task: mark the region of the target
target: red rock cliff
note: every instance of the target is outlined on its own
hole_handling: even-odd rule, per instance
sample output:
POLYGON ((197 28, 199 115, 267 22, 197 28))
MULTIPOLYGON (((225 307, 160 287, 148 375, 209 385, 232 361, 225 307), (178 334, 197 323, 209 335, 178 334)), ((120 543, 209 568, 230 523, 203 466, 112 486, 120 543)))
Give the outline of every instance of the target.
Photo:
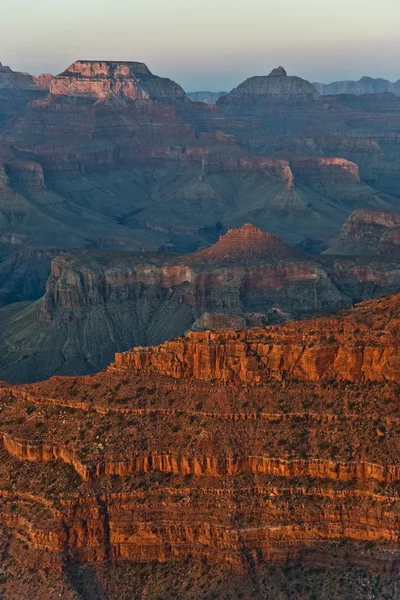
POLYGON ((50 93, 54 95, 82 96, 95 97, 101 99, 110 95, 120 95, 134 100, 149 99, 157 100, 167 98, 171 100, 186 99, 186 94, 180 86, 170 80, 157 77, 152 74, 145 64, 136 62, 88 61, 76 61, 62 73, 51 80, 50 85, 50 93))
POLYGON ((400 331, 400 296, 395 296, 389 301, 383 301, 378 305, 377 312, 372 328, 365 316, 368 312, 368 304, 356 307, 347 317, 291 323, 283 326, 238 331, 226 330, 219 332, 192 332, 181 338, 156 347, 138 348, 128 352, 116 355, 115 366, 122 368, 139 368, 166 374, 178 378, 186 377, 204 380, 240 381, 259 384, 273 379, 284 380, 288 379, 317 381, 332 379, 357 382, 364 381, 394 381, 400 383, 399 335, 400 331))
POLYGON ((400 296, 362 304, 338 317, 244 332, 199 333, 145 352, 141 348, 117 358, 117 364, 93 377, 60 377, 29 386, 4 385, 0 388, 2 421, 0 436, 0 523, 11 545, 22 538, 25 552, 12 554, 15 566, 26 560, 29 566, 61 569, 71 563, 164 562, 190 559, 247 570, 251 564, 296 562, 341 567, 347 555, 355 565, 398 574, 399 566, 400 459, 398 405, 400 296), (339 344, 342 349, 341 360, 331 361, 332 349, 339 344), (270 376, 259 366, 265 358, 270 376), (304 348, 314 352, 305 360, 304 348), (331 379, 321 374, 322 366, 331 379), (369 362, 364 360, 370 347, 369 362), (352 385, 347 381, 354 372, 352 385))

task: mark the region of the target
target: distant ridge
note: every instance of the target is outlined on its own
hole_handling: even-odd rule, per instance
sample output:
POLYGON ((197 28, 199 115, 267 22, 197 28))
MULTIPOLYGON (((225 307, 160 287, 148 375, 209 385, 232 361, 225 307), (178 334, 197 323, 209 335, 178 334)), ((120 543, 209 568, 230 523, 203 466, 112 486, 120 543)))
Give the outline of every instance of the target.
POLYGON ((216 104, 219 99, 228 93, 224 91, 217 92, 203 91, 196 91, 194 92, 190 92, 186 94, 192 101, 197 102, 202 102, 206 104, 216 104))
POLYGON ((286 71, 281 65, 270 72, 269 76, 254 76, 247 79, 218 101, 218 105, 227 105, 240 101, 245 98, 252 98, 252 102, 258 101, 264 102, 264 98, 277 99, 308 100, 317 99, 319 95, 312 83, 296 76, 288 76, 286 71))
POLYGON ((364 76, 358 80, 345 80, 333 82, 326 84, 315 82, 312 84, 318 92, 323 95, 355 94, 353 95, 373 94, 392 93, 400 97, 400 79, 395 82, 380 78, 373 78, 368 76, 364 76))

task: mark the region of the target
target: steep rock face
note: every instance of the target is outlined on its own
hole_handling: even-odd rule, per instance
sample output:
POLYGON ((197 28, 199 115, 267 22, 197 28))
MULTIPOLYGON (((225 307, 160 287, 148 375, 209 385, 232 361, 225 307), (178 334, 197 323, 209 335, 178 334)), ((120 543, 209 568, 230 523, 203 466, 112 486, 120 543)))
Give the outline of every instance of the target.
POLYGON ((30 194, 42 194, 46 192, 46 188, 44 178, 42 167, 38 162, 26 160, 19 160, 15 159, 6 162, 5 164, 9 179, 11 181, 14 188, 30 194))
POLYGON ((341 234, 335 242, 329 249, 325 251, 325 254, 346 254, 350 255, 371 254, 396 254, 399 252, 400 236, 400 214, 394 212, 359 209, 352 213, 343 226, 341 234))
POLYGON ((311 83, 296 77, 288 77, 283 68, 278 68, 267 77, 254 77, 247 80, 229 93, 217 101, 217 105, 223 114, 232 118, 244 118, 251 121, 252 125, 241 131, 241 138, 244 143, 248 143, 256 137, 280 134, 286 136, 296 134, 304 135, 306 131, 310 132, 311 139, 317 143, 322 133, 374 132, 399 131, 400 127, 399 98, 390 93, 361 95, 343 94, 326 97, 319 94, 311 83))
POLYGON ((393 93, 400 96, 400 80, 393 83, 385 79, 379 78, 373 78, 368 76, 364 76, 357 81, 351 80, 346 80, 334 82, 328 84, 324 84, 315 82, 313 85, 318 92, 322 95, 353 94, 357 95, 372 94, 393 93))
POLYGON ((1 385, 2 427, 0 434, 0 515, 8 544, 5 559, 12 555, 14 567, 26 563, 30 568, 66 571, 75 563, 83 567, 106 561, 109 574, 120 560, 128 570, 128 561, 166 563, 172 569, 180 559, 193 566, 201 561, 246 573, 263 564, 301 564, 342 569, 348 560, 357 567, 398 574, 399 564, 400 457, 397 395, 399 378, 400 295, 361 304, 336 317, 253 330, 191 333, 188 337, 151 349, 138 348, 122 355, 107 370, 90 377, 57 377, 37 384, 21 386, 1 385), (16 552, 21 538, 26 551, 16 552))
POLYGON ((288 162, 286 161, 262 157, 240 156, 242 157, 221 157, 211 158, 205 162, 205 171, 207 174, 230 173, 259 173, 269 175, 277 178, 285 184, 287 190, 293 189, 293 176, 288 162))
POLYGON ((292 171, 297 175, 305 182, 309 182, 313 183, 318 182, 323 184, 325 180, 335 181, 338 185, 351 182, 356 183, 360 182, 359 170, 356 164, 344 159, 338 158, 322 158, 318 157, 314 158, 310 157, 311 158, 299 159, 291 161, 292 171))
POLYGON ((22 162, 33 165, 16 173, 14 167, 1 176, 0 229, 4 235, 24 237, 30 246, 47 250, 81 248, 123 248, 128 249, 192 251, 217 239, 218 230, 240 227, 245 222, 250 222, 304 248, 326 248, 352 210, 359 208, 396 209, 399 190, 397 98, 315 98, 305 99, 309 83, 288 76, 279 68, 257 86, 257 81, 234 104, 213 106, 190 102, 178 84, 153 75, 143 63, 102 61, 78 61, 56 78, 44 77, 41 85, 35 78, 36 91, 4 89, 7 94, 33 94, 26 110, 12 113, 19 118, 9 119, 1 135, 1 159, 13 165, 22 162), (52 85, 52 93, 44 95, 47 85, 52 85))
POLYGON ((6 166, 4 161, 0 161, 0 193, 2 197, 15 195, 12 189, 10 188, 10 184, 6 169, 6 166))
POLYGON ((399 308, 400 296, 395 296, 388 301, 379 303, 371 323, 365 323, 369 315, 370 305, 360 305, 346 318, 290 324, 278 328, 254 329, 240 331, 228 330, 221 332, 188 333, 185 338, 145 349, 139 348, 116 356, 115 363, 116 367, 147 369, 179 378, 186 377, 207 381, 214 380, 233 381, 238 380, 250 383, 261 383, 273 378, 280 380, 290 378, 315 381, 331 379, 356 382, 365 381, 394 381, 400 384, 400 357, 398 353, 398 339, 400 328, 399 308), (325 332, 333 332, 328 337, 325 332))
POLYGON ((102 99, 110 95, 120 95, 133 100, 148 99, 171 102, 186 99, 186 94, 180 86, 171 80, 158 77, 153 75, 145 64, 136 62, 84 61, 76 61, 62 73, 51 80, 50 85, 50 94, 59 95, 91 97, 102 99))
MULTIPOLYGON (((51 275, 48 280, 44 297, 28 307, 16 305, 0 312, 0 318, 4 328, 0 349, 2 378, 23 381, 44 378, 55 373, 75 374, 95 371, 109 363, 115 352, 125 350, 135 345, 156 344, 180 335, 191 328, 198 329, 232 326, 239 327, 272 324, 346 308, 360 300, 400 290, 400 272, 396 255, 391 259, 384 256, 372 259, 301 256, 281 240, 250 225, 246 225, 238 230, 231 230, 211 247, 189 255, 161 255, 144 253, 89 251, 61 256, 53 260, 51 275)), ((12 281, 19 282, 22 268, 12 265, 12 281)), ((2 286, 15 294, 18 290, 5 281, 2 286)), ((19 256, 20 250, 12 255, 19 256)))
POLYGON ((291 319, 291 315, 286 311, 277 308, 273 308, 265 314, 263 313, 245 313, 241 316, 237 315, 232 315, 221 313, 211 313, 205 312, 196 320, 191 329, 193 331, 199 331, 215 329, 225 329, 227 328, 242 329, 246 327, 256 327, 285 322, 291 319))

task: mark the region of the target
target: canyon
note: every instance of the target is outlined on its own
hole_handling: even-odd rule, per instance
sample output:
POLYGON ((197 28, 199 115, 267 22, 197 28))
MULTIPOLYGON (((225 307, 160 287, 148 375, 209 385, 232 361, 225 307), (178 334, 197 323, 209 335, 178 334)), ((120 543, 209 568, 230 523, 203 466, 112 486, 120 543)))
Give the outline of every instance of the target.
POLYGON ((298 252, 280 239, 249 224, 228 231, 214 244, 196 252, 182 255, 93 250, 71 253, 54 258, 44 297, 32 303, 16 303, 0 308, 0 378, 12 381, 31 381, 46 378, 56 374, 71 375, 95 372, 105 367, 113 358, 115 352, 127 350, 134 346, 157 344, 181 335, 189 330, 216 329, 228 326, 241 328, 277 323, 335 312, 362 300, 400 291, 399 251, 394 243, 392 253, 388 252, 388 243, 365 254, 366 244, 361 247, 359 239, 371 239, 370 228, 379 233, 372 239, 392 239, 396 230, 387 227, 399 221, 400 214, 381 211, 355 211, 343 227, 346 244, 339 238, 333 247, 318 255, 298 252), (351 243, 356 248, 352 256, 350 250, 351 243))
POLYGON ((252 599, 260 596, 265 581, 267 599, 283 584, 287 598, 295 597, 284 577, 293 577, 305 594, 305 578, 327 586, 320 598, 339 598, 365 569, 373 574, 363 576, 367 588, 396 597, 398 576, 399 430, 397 400, 400 372, 398 348, 400 328, 400 294, 360 304, 336 316, 260 328, 193 333, 157 347, 136 349, 116 356, 114 363, 98 374, 82 377, 54 377, 41 383, 20 385, 1 384, 2 411, 0 490, 5 573, 24 573, 13 592, 7 581, 0 584, 10 597, 35 585, 44 598, 55 581, 64 598, 73 598, 79 582, 85 596, 101 588, 101 599, 127 593, 135 580, 139 594, 150 593, 149 597, 208 597, 201 565, 216 576, 219 592, 239 599, 244 592, 252 599), (154 563, 147 573, 158 590, 140 592, 146 581, 136 580, 132 564, 154 563), (335 571, 326 572, 327 565, 349 572, 336 591, 331 589, 335 571), (169 567, 172 589, 164 588, 159 579, 163 563, 169 567), (108 564, 109 582, 104 584, 103 566, 108 564), (246 591, 253 576, 258 578, 256 586, 246 591), (187 573, 181 580, 178 574, 185 564, 187 573), (49 576, 39 581, 37 575, 47 570, 49 576), (231 573, 224 585, 220 573, 231 573), (173 591, 189 584, 191 591, 173 591), (26 574, 34 568, 35 578, 26 574))
POLYGON ((74 600, 127 598, 181 599, 390 600, 400 597, 399 574, 400 425, 398 406, 400 379, 400 100, 394 84, 372 79, 322 86, 288 74, 283 67, 245 80, 230 92, 187 94, 175 81, 153 74, 145 63, 132 61, 77 60, 56 76, 45 74, 36 77, 0 66, 0 552, 0 597, 9 600, 32 598, 74 600))
POLYGON ((76 249, 168 250, 190 252, 218 240, 219 227, 226 231, 249 222, 284 239, 288 244, 326 249, 352 211, 361 208, 395 211, 399 206, 399 166, 400 104, 396 96, 321 96, 309 82, 289 75, 280 67, 267 76, 252 77, 212 105, 191 101, 180 86, 169 79, 155 76, 144 63, 80 60, 55 77, 46 74, 37 78, 2 67, 0 74, 0 105, 5 107, 0 125, 0 271, 2 286, 1 303, 37 300, 44 292, 52 255, 76 249), (21 285, 21 271, 33 282, 28 289, 21 285), (24 254, 18 244, 6 240, 24 239, 24 254))

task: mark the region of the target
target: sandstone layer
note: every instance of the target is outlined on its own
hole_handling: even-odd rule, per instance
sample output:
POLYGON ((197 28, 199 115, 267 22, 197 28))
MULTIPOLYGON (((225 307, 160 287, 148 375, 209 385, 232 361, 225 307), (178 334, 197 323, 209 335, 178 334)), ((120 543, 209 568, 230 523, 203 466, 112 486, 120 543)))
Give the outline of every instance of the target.
POLYGON ((389 301, 379 301, 373 319, 369 319, 370 304, 358 305, 348 317, 342 316, 337 319, 314 321, 315 329, 306 321, 285 324, 274 329, 225 330, 188 333, 184 338, 153 347, 136 349, 116 355, 115 367, 131 367, 154 371, 180 378, 186 377, 209 381, 217 380, 228 381, 239 381, 258 384, 275 378, 280 381, 288 379, 316 381, 329 380, 358 382, 375 381, 393 381, 400 384, 400 360, 398 342, 400 322, 398 312, 399 295, 389 301))
POLYGON ((17 387, 3 383, 0 486, 2 526, 10 542, 6 555, 18 563, 67 574, 72 564, 108 564, 111 572, 120 561, 168 563, 173 572, 184 559, 188 564, 209 563, 211 570, 223 564, 241 576, 268 563, 340 567, 349 561, 357 567, 395 576, 400 568, 398 550, 400 493, 399 426, 397 398, 400 375, 399 352, 399 295, 365 303, 340 316, 239 332, 197 333, 154 349, 137 349, 116 357, 115 363, 99 374, 80 378, 57 377, 41 383, 17 387), (25 552, 17 558, 13 544, 20 540, 25 544, 25 552))
POLYGON ((187 98, 184 90, 176 83, 168 79, 154 76, 144 63, 135 62, 85 61, 79 60, 70 65, 65 71, 51 80, 50 85, 50 94, 59 95, 91 97, 102 99, 110 95, 119 95, 134 100, 169 100, 174 101, 187 98))

